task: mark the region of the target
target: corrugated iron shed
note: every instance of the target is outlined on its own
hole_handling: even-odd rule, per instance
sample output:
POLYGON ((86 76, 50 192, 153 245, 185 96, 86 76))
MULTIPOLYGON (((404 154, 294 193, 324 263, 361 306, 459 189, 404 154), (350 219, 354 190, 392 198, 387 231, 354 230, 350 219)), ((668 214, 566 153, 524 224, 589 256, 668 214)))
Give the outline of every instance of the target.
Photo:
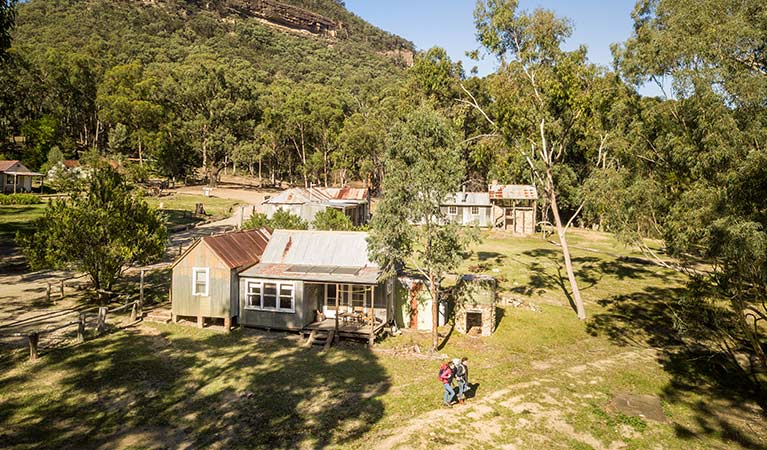
POLYGON ((350 201, 358 203, 363 203, 368 201, 368 190, 347 187, 341 188, 330 188, 314 187, 312 188, 291 188, 265 201, 264 204, 282 205, 293 204, 322 203, 330 202, 335 200, 350 201))
POLYGON ((447 200, 442 205, 455 206, 492 206, 490 200, 490 196, 488 192, 459 192, 449 196, 447 200))
POLYGON ((262 228, 263 229, 250 230, 224 234, 215 236, 207 236, 202 238, 202 242, 209 246, 221 259, 230 269, 237 269, 251 266, 258 263, 269 241, 271 233, 268 229, 262 228))
POLYGON ((489 194, 490 200, 500 200, 504 199, 519 200, 538 200, 538 193, 536 187, 532 185, 502 185, 494 184, 489 187, 489 194))

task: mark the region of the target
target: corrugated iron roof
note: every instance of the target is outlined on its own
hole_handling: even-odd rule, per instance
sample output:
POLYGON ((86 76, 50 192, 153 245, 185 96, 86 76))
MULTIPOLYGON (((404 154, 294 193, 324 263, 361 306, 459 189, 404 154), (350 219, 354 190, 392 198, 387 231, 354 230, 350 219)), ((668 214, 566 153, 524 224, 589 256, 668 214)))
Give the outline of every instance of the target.
POLYGON ((347 187, 339 188, 331 188, 314 187, 310 188, 291 188, 265 201, 264 204, 273 204, 277 205, 292 204, 321 203, 326 203, 335 200, 354 201, 358 202, 367 201, 368 197, 368 190, 347 187))
POLYGON ((18 160, 0 160, 0 171, 3 171, 7 170, 19 162, 18 160))
POLYGON ((489 196, 491 200, 509 199, 516 200, 536 200, 538 196, 537 188, 532 185, 504 185, 494 184, 489 186, 489 196))
POLYGON ((80 165, 79 161, 75 160, 63 160, 62 163, 65 167, 71 169, 75 168, 80 167, 80 165))
POLYGON ((202 242, 208 245, 221 259, 230 269, 235 269, 247 267, 252 265, 258 263, 269 241, 271 234, 268 229, 262 228, 263 229, 250 230, 224 234, 215 236, 207 236, 202 238, 202 242))
POLYGON ((264 276, 312 281, 318 281, 374 284, 380 273, 378 266, 369 260, 367 241, 368 234, 363 232, 280 230, 275 230, 261 258, 261 262, 243 272, 241 276, 264 276), (314 267, 332 267, 333 271, 303 270, 299 272, 298 268, 311 268, 314 267))
POLYGON ((450 195, 443 205, 474 206, 493 206, 490 202, 490 196, 488 192, 459 192, 450 195))

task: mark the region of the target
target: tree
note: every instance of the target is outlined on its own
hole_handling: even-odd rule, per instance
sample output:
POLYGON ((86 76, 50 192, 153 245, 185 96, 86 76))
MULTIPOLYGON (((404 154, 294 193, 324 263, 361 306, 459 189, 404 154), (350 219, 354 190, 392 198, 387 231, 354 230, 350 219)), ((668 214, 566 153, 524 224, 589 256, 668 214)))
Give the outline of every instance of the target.
MULTIPOLYGON (((566 232, 581 208, 577 208, 565 224, 560 201, 564 185, 556 181, 570 177, 572 167, 567 165, 567 159, 576 160, 583 157, 582 149, 576 145, 581 133, 590 131, 588 125, 595 80, 599 78, 596 69, 586 62, 586 49, 582 47, 569 53, 561 49, 563 42, 572 33, 568 21, 556 17, 551 11, 539 9, 529 13, 517 11, 517 0, 479 0, 475 12, 475 21, 479 40, 484 47, 499 59, 501 66, 491 83, 491 90, 495 98, 492 113, 498 118, 494 120, 488 114, 484 115, 508 144, 517 150, 527 163, 536 180, 541 186, 554 219, 569 283, 572 291, 572 300, 579 319, 585 320, 586 313, 573 268, 566 232)), ((484 112, 471 94, 471 100, 464 101, 484 112)))
POLYGON ((438 343, 438 317, 440 298, 440 286, 446 274, 458 266, 468 242, 460 227, 447 222, 440 205, 450 194, 459 190, 465 173, 458 135, 448 121, 431 108, 424 106, 407 115, 404 120, 392 127, 387 140, 388 153, 385 162, 384 195, 373 216, 369 240, 370 257, 382 267, 385 275, 390 277, 396 275, 397 271, 409 263, 428 280, 430 297, 432 301, 432 349, 436 350, 438 343), (421 224, 413 228, 410 223, 421 224))
POLYGON ((84 190, 72 193, 69 199, 55 200, 47 208, 44 216, 36 221, 33 233, 26 235, 19 234, 17 238, 33 268, 72 268, 87 273, 100 297, 104 298, 103 291, 110 291, 124 269, 131 264, 146 264, 157 260, 164 254, 167 234, 162 216, 134 194, 119 174, 107 166, 93 171, 84 190))
POLYGON ((15 22, 16 6, 17 0, 0 0, 0 63, 6 59, 6 51, 11 45, 11 33, 14 27, 15 22))
POLYGON ((308 223, 296 215, 278 208, 270 219, 266 214, 260 213, 254 213, 248 220, 243 223, 242 228, 247 229, 268 228, 290 230, 304 230, 308 229, 308 223))
POLYGON ((326 208, 326 209, 317 213, 312 224, 312 228, 319 230, 346 231, 353 230, 354 226, 350 218, 340 210, 333 208, 326 208))

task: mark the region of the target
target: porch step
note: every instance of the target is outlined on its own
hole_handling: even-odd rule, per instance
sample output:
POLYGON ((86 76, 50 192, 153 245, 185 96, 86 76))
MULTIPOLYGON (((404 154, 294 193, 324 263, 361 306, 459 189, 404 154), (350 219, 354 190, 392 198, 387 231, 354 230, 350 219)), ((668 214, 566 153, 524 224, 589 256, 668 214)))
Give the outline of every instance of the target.
POLYGON ((144 319, 151 322, 164 323, 170 323, 172 320, 172 312, 169 310, 161 309, 159 310, 153 310, 147 313, 144 319))
POLYGON ((313 345, 323 345, 325 349, 328 349, 332 344, 334 338, 335 332, 334 330, 312 330, 305 344, 305 347, 310 347, 313 345))

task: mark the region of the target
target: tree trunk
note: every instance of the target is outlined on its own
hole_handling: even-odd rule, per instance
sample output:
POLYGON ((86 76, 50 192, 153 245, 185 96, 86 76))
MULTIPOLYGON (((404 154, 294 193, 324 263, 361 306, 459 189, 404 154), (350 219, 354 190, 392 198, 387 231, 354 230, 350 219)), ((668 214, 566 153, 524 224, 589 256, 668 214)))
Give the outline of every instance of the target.
POLYGON ((432 298, 432 352, 436 351, 438 346, 438 333, 439 311, 438 293, 437 290, 434 273, 430 271, 429 274, 430 289, 430 293, 432 298))
POLYGON ((586 316, 585 310, 573 269, 569 248, 566 238, 566 231, 562 223, 557 204, 553 178, 551 167, 547 165, 546 172, 548 188, 548 194, 550 202, 550 206, 557 230, 558 235, 562 249, 563 257, 570 286, 572 290, 572 299, 575 305, 577 315, 580 320, 585 320, 586 316))

